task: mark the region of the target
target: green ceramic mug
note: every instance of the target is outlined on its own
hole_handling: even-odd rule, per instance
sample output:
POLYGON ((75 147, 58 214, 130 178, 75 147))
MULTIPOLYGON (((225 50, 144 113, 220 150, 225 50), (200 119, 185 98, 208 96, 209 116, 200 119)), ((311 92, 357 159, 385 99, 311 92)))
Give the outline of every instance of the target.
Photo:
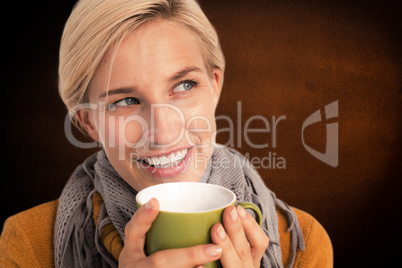
MULTIPOLYGON (((222 221, 222 214, 224 209, 236 203, 236 196, 231 190, 217 185, 195 182, 174 182, 155 185, 144 189, 137 194, 136 199, 138 205, 142 206, 152 198, 156 198, 159 202, 160 206, 160 210, 158 215, 151 227, 146 236, 146 250, 148 255, 160 250, 189 247, 191 246, 211 243, 210 231, 213 225, 222 221)), ((262 218, 261 213, 258 207, 252 203, 245 202, 239 204, 244 208, 253 210, 256 215, 257 221, 261 226, 262 218)), ((203 265, 207 268, 222 267, 218 261, 203 265)))

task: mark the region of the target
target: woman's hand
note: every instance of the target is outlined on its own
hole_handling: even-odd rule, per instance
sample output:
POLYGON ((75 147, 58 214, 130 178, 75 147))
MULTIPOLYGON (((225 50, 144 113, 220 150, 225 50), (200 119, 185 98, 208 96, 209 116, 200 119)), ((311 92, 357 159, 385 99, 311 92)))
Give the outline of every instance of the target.
POLYGON ((232 206, 224 210, 223 217, 223 226, 219 223, 214 225, 211 231, 212 240, 216 245, 220 245, 223 250, 220 259, 223 267, 260 267, 260 263, 265 251, 269 244, 269 240, 267 236, 252 216, 248 213, 240 206, 234 207, 232 206))
POLYGON ((159 204, 156 199, 152 199, 143 206, 139 208, 132 218, 127 224, 125 228, 125 240, 124 247, 119 257, 119 267, 122 268, 128 267, 132 268, 139 267, 192 267, 214 261, 220 258, 223 249, 218 245, 211 244, 205 245, 200 245, 192 247, 180 249, 171 249, 157 252, 147 257, 144 252, 145 238, 146 233, 150 228, 152 223, 158 215, 159 208, 159 204))

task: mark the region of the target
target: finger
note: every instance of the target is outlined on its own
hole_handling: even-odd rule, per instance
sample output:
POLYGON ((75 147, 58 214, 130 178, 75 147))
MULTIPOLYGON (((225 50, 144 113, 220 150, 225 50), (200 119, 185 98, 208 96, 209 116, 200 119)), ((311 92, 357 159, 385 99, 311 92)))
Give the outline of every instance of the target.
POLYGON ((223 224, 226 231, 236 251, 238 256, 243 260, 251 259, 250 245, 246 237, 245 233, 243 229, 242 223, 235 207, 231 206, 226 209, 223 214, 223 224))
POLYGON ((222 248, 222 254, 220 258, 220 261, 223 267, 234 267, 238 266, 241 261, 233 245, 222 224, 218 223, 212 227, 211 232, 211 236, 213 243, 214 243, 221 246, 222 248))
POLYGON ((127 224, 125 228, 125 233, 124 250, 130 254, 131 258, 139 259, 145 257, 144 249, 145 241, 145 236, 158 214, 159 208, 159 203, 154 197, 144 205, 140 207, 131 219, 127 224))
POLYGON ((269 244, 269 239, 265 232, 262 229, 251 215, 242 207, 238 205, 237 210, 239 217, 240 215, 240 220, 242 224, 244 232, 251 247, 251 252, 254 264, 260 263, 261 259, 265 252, 269 244))
POLYGON ((204 267, 201 265, 211 262, 215 261, 219 259, 222 253, 222 249, 219 245, 211 244, 205 245, 199 245, 191 247, 178 249, 171 249, 167 250, 159 251, 149 256, 148 258, 144 259, 142 265, 139 267, 162 267, 166 268, 189 267, 204 267))

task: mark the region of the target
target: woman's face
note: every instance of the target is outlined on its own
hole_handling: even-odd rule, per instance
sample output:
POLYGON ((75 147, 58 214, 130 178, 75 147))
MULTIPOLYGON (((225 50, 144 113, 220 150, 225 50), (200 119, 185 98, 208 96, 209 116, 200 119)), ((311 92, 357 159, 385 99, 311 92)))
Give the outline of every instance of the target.
POLYGON ((221 71, 216 68, 213 74, 208 73, 199 47, 190 37, 186 30, 166 20, 155 20, 139 27, 124 39, 111 66, 109 60, 104 60, 91 81, 88 94, 92 109, 78 111, 79 120, 93 138, 102 144, 111 163, 116 170, 128 184, 138 191, 146 187, 163 182, 184 181, 200 181, 213 151, 212 145, 215 141, 216 126, 214 116, 216 105, 219 98, 221 71))

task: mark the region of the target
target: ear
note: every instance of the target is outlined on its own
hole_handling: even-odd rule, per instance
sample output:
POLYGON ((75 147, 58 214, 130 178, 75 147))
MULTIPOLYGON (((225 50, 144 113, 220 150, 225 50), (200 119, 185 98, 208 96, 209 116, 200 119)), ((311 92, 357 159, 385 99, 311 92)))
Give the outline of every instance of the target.
POLYGON ((214 103, 215 109, 216 109, 220 96, 221 92, 222 78, 222 72, 220 68, 216 67, 214 67, 213 76, 212 81, 211 79, 213 92, 214 103))
POLYGON ((97 142, 100 142, 99 132, 97 127, 94 123, 94 117, 90 110, 86 108, 79 108, 75 113, 76 116, 82 127, 84 128, 91 138, 97 142))

